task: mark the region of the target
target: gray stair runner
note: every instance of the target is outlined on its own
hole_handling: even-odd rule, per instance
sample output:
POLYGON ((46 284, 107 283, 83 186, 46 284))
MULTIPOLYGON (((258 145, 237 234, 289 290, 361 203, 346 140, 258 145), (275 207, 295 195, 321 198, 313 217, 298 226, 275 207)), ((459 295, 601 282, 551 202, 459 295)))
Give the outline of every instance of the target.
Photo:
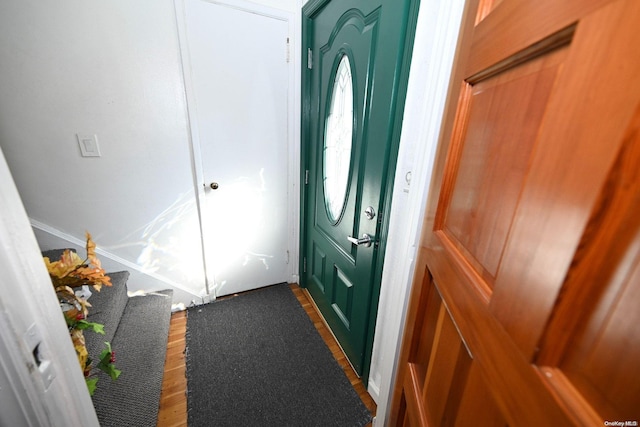
MULTIPOLYGON (((116 355, 116 367, 123 372, 116 381, 112 381, 105 373, 99 372, 98 386, 92 398, 101 427, 118 426, 155 427, 157 422, 171 312, 172 290, 157 291, 143 296, 127 297, 127 283, 129 271, 107 273, 111 277, 112 287, 103 286, 101 292, 92 291, 92 295, 89 299, 90 304, 88 321, 104 324, 105 335, 100 335, 88 330, 84 333, 86 344, 90 357, 96 359, 105 347, 104 342, 109 340, 116 355)), ((49 256, 52 261, 59 259, 63 250, 44 251, 42 256, 49 256)))

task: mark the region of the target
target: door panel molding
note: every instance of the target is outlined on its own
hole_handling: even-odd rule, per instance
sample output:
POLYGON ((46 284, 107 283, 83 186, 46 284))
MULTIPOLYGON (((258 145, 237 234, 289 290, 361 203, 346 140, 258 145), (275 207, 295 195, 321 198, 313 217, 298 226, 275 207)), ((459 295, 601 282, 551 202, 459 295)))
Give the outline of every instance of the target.
POLYGON ((557 81, 557 89, 550 100, 545 121, 540 129, 539 142, 533 157, 528 179, 542 184, 534 186, 528 186, 522 194, 519 208, 502 264, 502 273, 505 278, 521 276, 522 280, 508 286, 497 281, 492 302, 493 311, 509 331, 527 329, 528 335, 519 337, 519 344, 528 354, 532 354, 548 319, 546 313, 551 309, 572 261, 577 246, 598 196, 597 192, 572 191, 579 183, 587 188, 599 188, 615 161, 617 151, 611 147, 621 145, 624 133, 635 111, 640 84, 637 64, 630 64, 629 58, 640 58, 640 46, 630 42, 637 34, 637 2, 635 12, 628 1, 614 1, 580 20, 571 48, 571 52, 557 81), (549 250, 538 250, 527 268, 538 273, 534 275, 524 273, 523 264, 511 259, 526 250, 516 242, 525 237, 531 244, 548 246, 550 241, 555 243, 553 258, 549 256, 549 250), (549 163, 563 164, 563 172, 554 180, 549 180, 549 163), (505 314, 526 308, 529 314, 507 322, 505 314), (531 236, 532 225, 538 224, 539 218, 548 218, 544 226, 537 229, 537 236, 531 236), (563 142, 568 139, 582 142, 580 151, 563 142), (599 120, 609 111, 621 112, 603 121, 599 120), (597 144, 604 134, 612 141, 608 144, 597 144), (531 289, 546 289, 534 298, 531 289), (565 222, 568 214, 573 219, 570 226, 565 222), (616 22, 615 26, 602 26, 607 22, 616 22), (599 41, 596 48, 592 47, 595 40, 599 41))
POLYGON ((467 76, 474 75, 498 63, 504 58, 512 57, 520 52, 527 51, 533 43, 551 38, 556 34, 561 34, 564 29, 572 27, 576 21, 581 19, 608 2, 608 0, 565 0, 552 6, 542 2, 516 3, 518 2, 503 1, 476 26, 476 32, 471 46, 465 72, 467 76), (525 34, 521 31, 520 26, 528 18, 538 22, 535 28, 525 34), (496 34, 500 34, 501 43, 494 43, 496 34))

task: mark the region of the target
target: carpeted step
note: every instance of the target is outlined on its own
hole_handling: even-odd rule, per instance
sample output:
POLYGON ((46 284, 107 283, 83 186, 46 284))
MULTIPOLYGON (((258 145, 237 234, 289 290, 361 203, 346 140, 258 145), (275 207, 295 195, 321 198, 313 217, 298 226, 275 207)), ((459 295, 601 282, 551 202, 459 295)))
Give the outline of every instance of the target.
MULTIPOLYGON (((105 335, 100 335, 88 330, 84 333, 86 346, 91 358, 96 359, 104 348, 104 341, 110 342, 116 354, 116 367, 123 372, 115 382, 102 372, 96 373, 99 378, 98 386, 92 398, 101 427, 118 426, 155 427, 157 421, 171 313, 172 290, 164 290, 142 296, 128 297, 127 292, 128 271, 108 273, 111 278, 112 287, 103 286, 101 292, 91 289, 92 294, 88 301, 91 305, 87 321, 104 324, 105 335)), ((65 249, 43 251, 42 255, 53 261, 59 260, 65 249)))
POLYGON ((84 332, 85 340, 88 353, 93 358, 97 358, 101 351, 105 348, 104 342, 112 342, 128 301, 126 281, 127 282, 129 275, 129 271, 123 271, 107 274, 111 279, 112 287, 103 286, 100 293, 91 288, 92 294, 88 301, 92 305, 89 309, 88 321, 103 324, 104 326, 105 335, 100 335, 89 330, 84 332))
MULTIPOLYGON (((90 287, 92 294, 88 301, 90 303, 88 321, 103 324, 104 326, 105 335, 100 335, 88 330, 84 332, 86 346, 90 357, 96 358, 104 348, 104 342, 111 342, 118 326, 128 300, 126 284, 130 274, 128 271, 122 271, 107 274, 111 279, 112 287, 103 286, 101 291, 99 292, 90 287)), ((48 257, 51 262, 59 260, 66 249, 54 249, 41 252, 43 257, 48 257)), ((73 248, 68 249, 75 253, 73 248)))
POLYGON ((112 381, 106 374, 100 372, 98 386, 92 398, 101 427, 118 426, 155 427, 157 422, 171 312, 172 290, 165 290, 142 296, 137 296, 129 298, 118 328, 112 341, 112 347, 116 354, 116 366, 123 372, 116 381, 112 381))
MULTIPOLYGON (((52 250, 47 250, 42 252, 42 256, 44 257, 48 257, 52 263, 53 262, 59 260, 62 255, 66 249, 54 249, 52 250)), ((76 252, 75 249, 69 248, 70 251, 75 252, 76 252)))

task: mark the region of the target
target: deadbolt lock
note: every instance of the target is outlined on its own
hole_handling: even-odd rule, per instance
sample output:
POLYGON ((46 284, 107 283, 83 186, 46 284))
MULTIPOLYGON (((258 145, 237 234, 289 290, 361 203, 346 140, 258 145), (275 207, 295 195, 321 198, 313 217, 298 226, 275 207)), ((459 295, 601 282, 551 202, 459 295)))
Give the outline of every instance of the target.
POLYGON ((367 219, 372 220, 375 216, 376 214, 374 209, 372 206, 368 206, 365 210, 364 212, 367 219))

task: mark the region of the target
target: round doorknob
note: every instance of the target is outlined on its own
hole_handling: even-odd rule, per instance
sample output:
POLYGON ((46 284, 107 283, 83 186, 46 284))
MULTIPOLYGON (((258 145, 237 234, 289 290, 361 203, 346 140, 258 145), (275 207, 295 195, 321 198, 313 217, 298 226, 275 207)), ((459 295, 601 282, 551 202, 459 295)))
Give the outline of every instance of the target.
POLYGON ((217 182, 213 182, 210 184, 210 188, 213 190, 215 190, 219 188, 219 184, 217 182))

